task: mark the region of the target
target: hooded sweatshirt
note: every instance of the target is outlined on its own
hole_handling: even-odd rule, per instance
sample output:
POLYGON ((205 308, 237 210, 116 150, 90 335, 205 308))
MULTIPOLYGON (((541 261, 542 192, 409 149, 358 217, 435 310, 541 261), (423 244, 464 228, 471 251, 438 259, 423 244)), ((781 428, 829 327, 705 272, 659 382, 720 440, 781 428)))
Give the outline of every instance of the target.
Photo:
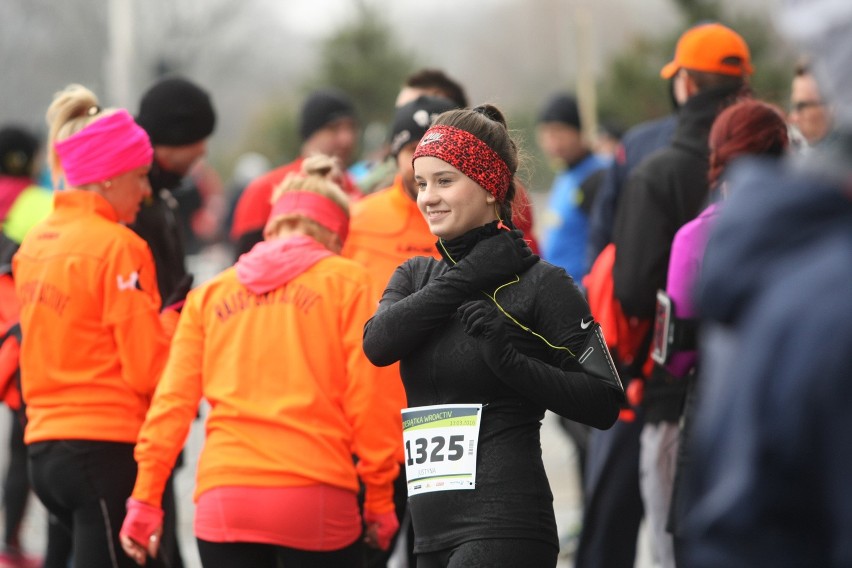
POLYGON ((382 411, 378 403, 383 390, 361 348, 363 324, 372 312, 372 283, 366 270, 355 262, 318 250, 323 247, 306 236, 258 244, 236 265, 189 293, 173 343, 173 350, 137 445, 138 475, 133 497, 151 504, 159 505, 162 490, 203 396, 210 403, 206 441, 199 459, 195 498, 212 488, 229 486, 288 487, 325 484, 357 493, 359 475, 367 489, 366 506, 377 513, 392 511, 392 482, 399 468, 394 458, 400 414, 382 411), (352 462, 353 453, 359 456, 357 466, 352 462))
POLYGON ((782 165, 735 165, 730 195, 707 244, 699 295, 704 327, 721 341, 703 341, 703 349, 716 347, 705 360, 702 399, 696 415, 691 456, 694 466, 687 470, 690 507, 684 524, 686 564, 699 568, 714 566, 845 566, 852 562, 852 491, 849 486, 849 473, 852 469, 852 423, 849 405, 852 395, 852 293, 852 203, 848 153, 818 165, 818 171, 803 173, 782 165), (827 170, 846 167, 839 181, 825 178, 827 170))

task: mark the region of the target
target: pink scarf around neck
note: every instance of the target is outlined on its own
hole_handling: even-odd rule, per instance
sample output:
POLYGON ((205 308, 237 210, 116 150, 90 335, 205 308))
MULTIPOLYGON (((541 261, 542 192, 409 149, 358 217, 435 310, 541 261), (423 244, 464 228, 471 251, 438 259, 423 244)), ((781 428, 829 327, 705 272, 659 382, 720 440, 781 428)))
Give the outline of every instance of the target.
POLYGON ((324 246, 312 238, 305 235, 298 235, 290 237, 259 242, 250 251, 240 256, 236 265, 237 279, 253 293, 262 294, 280 287, 300 275, 321 260, 334 254, 324 246))

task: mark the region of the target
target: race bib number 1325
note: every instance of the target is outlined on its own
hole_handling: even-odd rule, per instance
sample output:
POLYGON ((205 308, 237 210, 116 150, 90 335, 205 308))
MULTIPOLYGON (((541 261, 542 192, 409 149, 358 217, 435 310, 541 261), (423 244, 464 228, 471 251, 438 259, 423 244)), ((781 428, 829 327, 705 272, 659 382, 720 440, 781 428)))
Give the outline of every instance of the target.
POLYGON ((402 410, 403 433, 408 491, 409 496, 434 491, 475 489, 476 457, 482 409, 482 404, 463 405, 453 404, 407 408, 402 410))

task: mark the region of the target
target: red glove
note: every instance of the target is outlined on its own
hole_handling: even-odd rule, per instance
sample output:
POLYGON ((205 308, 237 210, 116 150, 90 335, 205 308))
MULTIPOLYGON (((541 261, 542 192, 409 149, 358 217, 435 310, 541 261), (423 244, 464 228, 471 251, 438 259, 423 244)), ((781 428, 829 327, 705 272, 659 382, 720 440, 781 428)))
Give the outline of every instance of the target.
POLYGON ((152 557, 156 557, 161 534, 164 514, 162 509, 129 497, 126 503, 127 512, 119 534, 122 545, 126 553, 140 565, 144 565, 146 553, 152 557))
POLYGON ((634 407, 640 406, 644 396, 645 381, 640 378, 635 378, 630 380, 626 391, 627 399, 630 405, 634 407))
POLYGON ((388 550, 392 539, 400 527, 395 511, 392 510, 386 513, 375 513, 365 509, 363 517, 367 527, 366 542, 371 546, 376 547, 384 551, 388 550))
POLYGON ((633 378, 628 382, 626 390, 626 396, 629 406, 621 408, 619 415, 618 420, 629 423, 636 421, 636 413, 635 409, 640 406, 644 396, 645 380, 641 378, 633 378))
POLYGON ((618 420, 623 422, 630 423, 634 422, 636 418, 636 412, 631 408, 621 408, 619 413, 618 420))

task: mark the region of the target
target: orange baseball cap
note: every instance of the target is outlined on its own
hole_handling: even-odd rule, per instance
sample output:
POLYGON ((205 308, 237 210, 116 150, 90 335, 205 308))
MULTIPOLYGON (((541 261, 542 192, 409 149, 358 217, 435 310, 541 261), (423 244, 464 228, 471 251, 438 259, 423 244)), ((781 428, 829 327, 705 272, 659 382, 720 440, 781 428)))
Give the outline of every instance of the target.
POLYGON ((690 28, 678 40, 674 59, 662 68, 660 75, 667 79, 673 77, 679 69, 685 68, 697 71, 737 76, 749 75, 753 72, 748 45, 741 36, 729 28, 717 23, 709 23, 690 28))

